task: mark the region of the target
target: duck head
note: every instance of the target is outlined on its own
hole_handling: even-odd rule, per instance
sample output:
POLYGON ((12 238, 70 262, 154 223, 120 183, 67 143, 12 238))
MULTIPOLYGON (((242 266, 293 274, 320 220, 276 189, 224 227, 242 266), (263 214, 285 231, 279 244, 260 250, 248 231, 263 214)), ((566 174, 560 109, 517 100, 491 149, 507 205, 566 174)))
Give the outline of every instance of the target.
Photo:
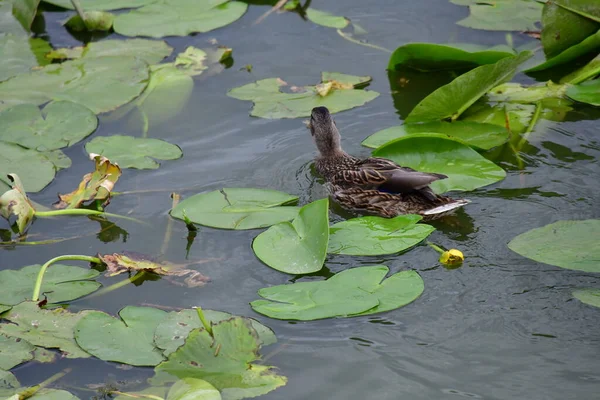
POLYGON ((322 157, 329 157, 344 153, 341 148, 341 137, 334 121, 328 109, 321 106, 312 109, 310 120, 307 125, 310 131, 314 141, 322 157))

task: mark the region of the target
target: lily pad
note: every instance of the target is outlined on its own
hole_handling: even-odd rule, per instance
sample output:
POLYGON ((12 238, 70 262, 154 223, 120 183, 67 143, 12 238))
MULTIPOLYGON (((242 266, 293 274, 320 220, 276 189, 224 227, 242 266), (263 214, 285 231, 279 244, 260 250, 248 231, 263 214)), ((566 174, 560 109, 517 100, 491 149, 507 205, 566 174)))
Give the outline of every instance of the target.
POLYGON ((49 64, 43 59, 43 55, 52 49, 46 40, 38 38, 30 38, 26 36, 18 35, 5 34, 0 36, 0 82, 8 79, 21 73, 28 72, 34 67, 49 64))
POLYGON ((533 229, 514 238, 508 243, 508 247, 513 251, 532 260, 568 269, 590 272, 600 272, 600 264, 597 259, 600 249, 600 243, 597 239, 600 234, 600 220, 589 219, 591 220, 567 221, 559 221, 540 228, 533 229))
POLYGON ((359 90, 354 87, 366 85, 371 79, 367 76, 363 77, 327 72, 322 72, 322 84, 314 86, 292 87, 290 93, 280 91, 287 83, 278 78, 265 79, 229 90, 228 96, 242 100, 250 100, 254 102, 254 106, 251 112, 252 116, 275 119, 280 118, 293 118, 310 116, 312 109, 318 106, 326 106, 333 113, 339 112, 363 105, 377 97, 379 93, 373 91, 359 90))
POLYGON ((286 205, 296 202, 298 198, 279 191, 247 188, 224 188, 220 190, 195 195, 180 202, 170 213, 172 217, 184 220, 187 216, 193 223, 223 229, 234 229, 238 230, 264 228, 285 221, 291 220, 297 216, 300 208, 286 205))
POLYGON ((11 35, 15 35, 25 37, 29 37, 29 31, 25 29, 13 14, 13 6, 12 2, 8 1, 0 2, 0 32, 11 35))
POLYGON ((422 100, 411 112, 406 119, 405 123, 422 122, 451 118, 455 120, 468 108, 492 88, 510 79, 515 73, 518 67, 532 56, 531 52, 525 51, 514 57, 506 57, 493 64, 480 66, 458 77, 448 84, 439 88, 422 100))
POLYGON ((387 266, 380 265, 347 269, 324 281, 300 282, 260 289, 258 294, 267 300, 256 300, 251 303, 252 308, 257 312, 276 319, 293 320, 313 320, 326 318, 365 315, 392 310, 406 305, 417 299, 424 290, 424 284, 417 272, 411 270, 399 272, 384 280, 389 270, 387 266))
POLYGON ((8 370, 24 362, 32 359, 35 347, 28 342, 17 338, 7 336, 0 334, 0 369, 8 370))
POLYGON ((458 25, 476 29, 504 31, 518 31, 537 30, 536 22, 540 20, 543 5, 535 0, 449 0, 454 4, 465 6, 469 6, 470 15, 466 18, 457 22, 458 25))
POLYGON ((362 143, 363 146, 374 148, 379 147, 393 140, 413 134, 424 133, 434 133, 445 134, 451 139, 456 139, 476 149, 488 150, 494 147, 499 146, 507 142, 509 138, 509 133, 504 127, 491 124, 468 121, 455 121, 451 123, 443 121, 430 121, 432 122, 407 124, 391 127, 377 132, 366 138, 362 143))
POLYGON ((167 395, 166 400, 221 400, 222 398, 219 390, 205 380, 193 378, 185 378, 178 381, 172 386, 167 395))
POLYGON ((419 171, 446 174, 448 178, 433 182, 430 186, 437 193, 442 193, 453 190, 468 191, 497 182, 505 178, 506 172, 495 164, 485 158, 465 144, 449 139, 445 135, 431 134, 414 134, 396 140, 376 149, 372 154, 377 157, 388 158, 403 166, 409 167, 419 171))
POLYGON ((600 106, 600 79, 595 79, 595 80, 584 82, 577 85, 570 86, 566 92, 567 96, 576 101, 589 104, 596 106, 600 106))
MULTIPOLYGON (((135 8, 151 4, 158 0, 78 0, 84 10, 116 10, 128 8, 135 8)), ((67 9, 74 10, 71 0, 44 0, 44 2, 67 9)))
POLYGON ((417 224, 423 217, 416 215, 401 215, 391 219, 372 216, 356 218, 334 224, 330 228, 330 238, 328 248, 328 253, 351 255, 365 255, 369 256, 391 254, 402 252, 420 243, 436 229, 428 224, 417 224))
POLYGON ((84 106, 68 101, 55 101, 48 104, 41 110, 36 106, 31 104, 20 104, 0 112, 0 124, 3 128, 2 140, 40 151, 53 150, 71 146, 89 135, 95 131, 98 123, 97 118, 93 112, 84 106))
POLYGON ((235 317, 212 325, 212 336, 204 329, 193 329, 183 345, 169 356, 168 360, 158 365, 155 369, 157 373, 167 373, 178 378, 191 378, 202 379, 208 382, 220 391, 224 400, 234 400, 262 395, 286 384, 287 379, 274 373, 272 367, 253 363, 259 359, 260 341, 248 318, 235 317))
POLYGON ((21 24, 26 31, 30 31, 31 25, 35 17, 40 0, 4 0, 5 4, 6 3, 12 4, 13 9, 12 12, 14 16, 21 24))
POLYGON ((7 178, 7 174, 15 174, 19 176, 24 183, 25 190, 28 192, 39 192, 53 180, 55 175, 55 169, 53 164, 43 153, 33 150, 24 148, 15 144, 0 141, 0 193, 10 189, 11 183, 7 178))
POLYGON ((527 73, 539 71, 551 68, 568 63, 572 62, 589 53, 600 50, 600 29, 596 33, 589 36, 579 43, 569 47, 560 53, 540 64, 524 71, 527 73))
POLYGON ((75 327, 75 337, 78 344, 89 353, 105 361, 114 361, 137 366, 155 366, 164 359, 160 350, 153 345, 153 335, 157 325, 165 318, 167 312, 149 307, 128 306, 119 311, 120 320, 105 313, 97 311, 90 311, 75 327))
POLYGON ((322 267, 326 257, 329 237, 328 208, 328 199, 322 199, 311 203, 301 208, 296 218, 291 222, 284 222, 274 225, 254 239, 252 247, 257 257, 267 265, 279 271, 291 274, 304 274, 319 271, 322 267))
POLYGON ((0 314, 2 314, 7 311, 11 309, 12 307, 13 306, 8 306, 0 304, 0 314))
POLYGON ((96 137, 85 145, 85 149, 89 153, 99 154, 104 156, 116 163, 122 168, 151 169, 156 169, 161 165, 153 159, 166 160, 172 160, 180 158, 183 155, 181 149, 175 145, 159 139, 137 138, 130 136, 115 135, 104 137, 96 137))
POLYGON ((46 151, 41 153, 54 165, 56 171, 57 171, 71 167, 72 161, 65 153, 60 150, 54 150, 50 151, 46 151))
MULTIPOLYGON (((155 331, 154 338, 155 345, 163 350, 163 355, 168 356, 173 352, 183 345, 190 332, 194 329, 203 327, 196 310, 187 309, 177 312, 171 312, 167 316, 157 327, 155 331)), ((277 340, 272 330, 254 319, 248 319, 256 332, 261 346, 264 346, 275 343, 277 340)), ((229 313, 209 310, 202 310, 207 321, 214 325, 220 322, 235 317, 229 313)))
POLYGON ((111 39, 88 43, 85 47, 63 48, 55 49, 45 56, 50 59, 71 59, 100 57, 113 56, 135 56, 142 59, 149 64, 155 64, 161 61, 172 53, 173 48, 163 41, 140 39, 124 39, 123 40, 111 39))
MULTIPOLYGON (((54 264, 45 272, 41 292, 46 295, 49 302, 54 303, 64 302, 76 299, 89 294, 97 290, 102 284, 92 280, 100 274, 97 271, 86 268, 59 264, 54 264)), ((31 298, 36 278, 42 265, 37 264, 23 267, 19 270, 14 270, 6 269, 0 272, 0 304, 9 305, 16 305, 27 299, 31 298)))
POLYGON ((12 183, 12 189, 0 196, 0 215, 9 222, 12 215, 18 217, 16 222, 18 230, 21 234, 25 232, 29 224, 33 219, 35 214, 35 210, 29 199, 17 174, 8 174, 7 177, 12 183))
POLYGON ((83 105, 97 114, 110 111, 128 102, 138 96, 146 87, 149 73, 147 64, 141 59, 131 56, 84 58, 77 60, 67 61, 60 64, 52 64, 30 72, 21 74, 0 84, 0 98, 7 99, 0 104, 0 109, 8 108, 17 104, 28 103, 40 105, 52 100, 67 100, 83 105))
POLYGON ((501 59, 514 56, 514 52, 509 49, 489 49, 482 46, 475 47, 471 46, 464 48, 459 45, 443 45, 428 43, 410 43, 399 47, 393 52, 390 58, 388 66, 388 70, 397 70, 399 66, 407 66, 414 69, 422 71, 453 70, 472 68, 477 66, 495 63, 501 59))
POLYGON ((600 289, 586 288, 588 289, 580 289, 572 292, 573 296, 582 302, 589 305, 600 308, 600 289))
POLYGON ((348 26, 350 22, 347 18, 340 16, 336 16, 328 12, 322 11, 309 7, 306 11, 306 17, 312 22, 319 25, 332 28, 339 29, 343 29, 348 26))
POLYGON ((225 0, 157 0, 151 4, 129 12, 118 15, 114 23, 114 30, 121 35, 130 36, 145 36, 157 38, 167 36, 185 36, 197 32, 207 32, 230 24, 239 19, 246 12, 248 5, 242 2, 225 0))
POLYGON ((109 12, 101 11, 87 11, 83 13, 84 20, 79 15, 75 15, 65 22, 65 26, 74 32, 99 31, 109 31, 112 27, 115 16, 109 12))
POLYGON ((14 306, 9 312, 3 314, 1 317, 13 323, 9 323, 0 324, 0 333, 9 336, 23 339, 34 345, 49 348, 57 348, 66 354, 66 358, 86 358, 90 355, 84 351, 76 344, 73 336, 73 332, 75 325, 79 320, 90 312, 85 310, 75 314, 71 313, 64 309, 60 308, 52 310, 48 310, 40 309, 35 302, 24 302, 14 306))

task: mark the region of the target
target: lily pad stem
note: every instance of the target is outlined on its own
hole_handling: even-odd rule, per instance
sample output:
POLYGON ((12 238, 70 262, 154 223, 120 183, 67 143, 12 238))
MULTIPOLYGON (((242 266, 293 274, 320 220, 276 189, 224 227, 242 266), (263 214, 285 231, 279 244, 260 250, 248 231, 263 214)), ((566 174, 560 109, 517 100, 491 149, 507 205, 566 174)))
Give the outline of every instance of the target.
POLYGON ((526 141, 527 141, 530 134, 533 130, 536 124, 539 119, 541 113, 542 107, 541 101, 536 102, 536 107, 534 113, 526 130, 518 144, 517 149, 520 151, 524 145, 526 141))
POLYGON ((204 315, 203 311, 201 307, 195 307, 199 318, 203 326, 212 338, 213 337, 213 333, 212 328, 210 324, 206 319, 204 315))
POLYGON ((71 372, 72 368, 67 368, 62 371, 56 374, 45 380, 37 385, 27 388, 21 392, 17 392, 19 399, 26 399, 32 397, 40 390, 54 382, 59 379, 60 379, 70 372, 71 372))
POLYGON ((127 277, 127 278, 123 280, 101 289, 97 291, 86 297, 88 299, 95 297, 104 295, 125 286, 138 280, 145 275, 145 271, 140 271, 131 277, 127 277))
POLYGON ((54 258, 48 261, 41 267, 36 280, 32 296, 32 301, 38 301, 43 280, 44 275, 49 266, 56 262, 70 260, 86 261, 96 263, 103 263, 100 259, 96 257, 87 256, 83 255, 62 255, 54 258))
POLYGON ((124 219, 136 222, 138 223, 147 224, 146 222, 130 217, 124 216, 118 214, 108 213, 101 211, 85 209, 65 209, 63 210, 40 211, 36 211, 35 216, 43 218, 46 217, 50 217, 66 215, 99 215, 118 218, 124 219))
POLYGON ((427 241, 426 240, 426 244, 432 248, 439 253, 442 254, 446 251, 442 249, 442 248, 431 242, 427 241))
POLYGON ((85 27, 89 30, 86 20, 85 16, 84 11, 79 0, 71 0, 71 2, 77 13, 81 19, 85 27))

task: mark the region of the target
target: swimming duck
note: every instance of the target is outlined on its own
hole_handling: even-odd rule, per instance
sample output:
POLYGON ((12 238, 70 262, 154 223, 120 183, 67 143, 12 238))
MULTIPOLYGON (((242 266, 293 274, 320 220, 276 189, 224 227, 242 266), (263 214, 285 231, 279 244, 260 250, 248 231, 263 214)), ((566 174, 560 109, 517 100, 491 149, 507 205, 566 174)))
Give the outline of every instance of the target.
POLYGON ((418 214, 431 218, 447 214, 451 211, 463 206, 469 202, 468 200, 456 200, 449 197, 435 194, 429 186, 432 182, 447 178, 444 174, 419 172, 407 167, 403 167, 388 159, 372 157, 361 160, 342 151, 340 134, 327 107, 315 107, 312 111, 310 120, 307 124, 320 155, 315 159, 316 171, 325 179, 332 198, 344 208, 385 217, 393 217, 403 214, 418 214))

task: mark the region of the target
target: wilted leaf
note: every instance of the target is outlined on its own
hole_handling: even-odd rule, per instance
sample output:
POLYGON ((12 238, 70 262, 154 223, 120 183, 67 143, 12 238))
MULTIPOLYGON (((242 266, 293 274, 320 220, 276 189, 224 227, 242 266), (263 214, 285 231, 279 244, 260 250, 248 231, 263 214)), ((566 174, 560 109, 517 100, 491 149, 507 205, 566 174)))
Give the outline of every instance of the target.
POLYGON ((166 57, 170 55, 173 49, 166 42, 154 40, 136 38, 123 40, 111 39, 88 43, 85 47, 63 48, 55 49, 45 56, 50 59, 70 59, 99 57, 116 56, 134 56, 140 58, 150 65, 158 63, 166 57))
POLYGON ((423 281, 417 272, 411 270, 399 272, 384 280, 389 270, 386 266, 381 265, 347 269, 324 281, 300 282, 285 285, 273 286, 259 290, 258 294, 267 300, 256 300, 250 303, 255 311, 273 318, 291 320, 313 320, 326 318, 364 315, 387 311, 401 307, 414 301, 420 296, 424 289, 423 281))
POLYGON ((35 210, 30 202, 19 178, 17 174, 8 174, 8 178, 13 184, 12 189, 4 193, 0 198, 0 215, 8 221, 12 215, 17 216, 17 225, 19 233, 24 233, 35 215, 35 210))
POLYGON ((95 31, 109 31, 112 27, 115 16, 109 12, 101 11, 86 11, 84 14, 85 23, 78 14, 70 18, 65 24, 68 28, 76 32, 95 31))
POLYGON ((470 15, 466 18, 457 22, 458 25, 476 29, 505 31, 509 30, 520 31, 534 30, 537 28, 535 24, 541 17, 542 4, 534 0, 449 0, 453 3, 458 5, 469 6, 470 15))
POLYGON ((342 29, 346 27, 350 22, 347 18, 340 16, 336 16, 328 12, 317 10, 311 7, 306 10, 306 17, 311 21, 316 24, 327 27, 338 29, 342 29))

